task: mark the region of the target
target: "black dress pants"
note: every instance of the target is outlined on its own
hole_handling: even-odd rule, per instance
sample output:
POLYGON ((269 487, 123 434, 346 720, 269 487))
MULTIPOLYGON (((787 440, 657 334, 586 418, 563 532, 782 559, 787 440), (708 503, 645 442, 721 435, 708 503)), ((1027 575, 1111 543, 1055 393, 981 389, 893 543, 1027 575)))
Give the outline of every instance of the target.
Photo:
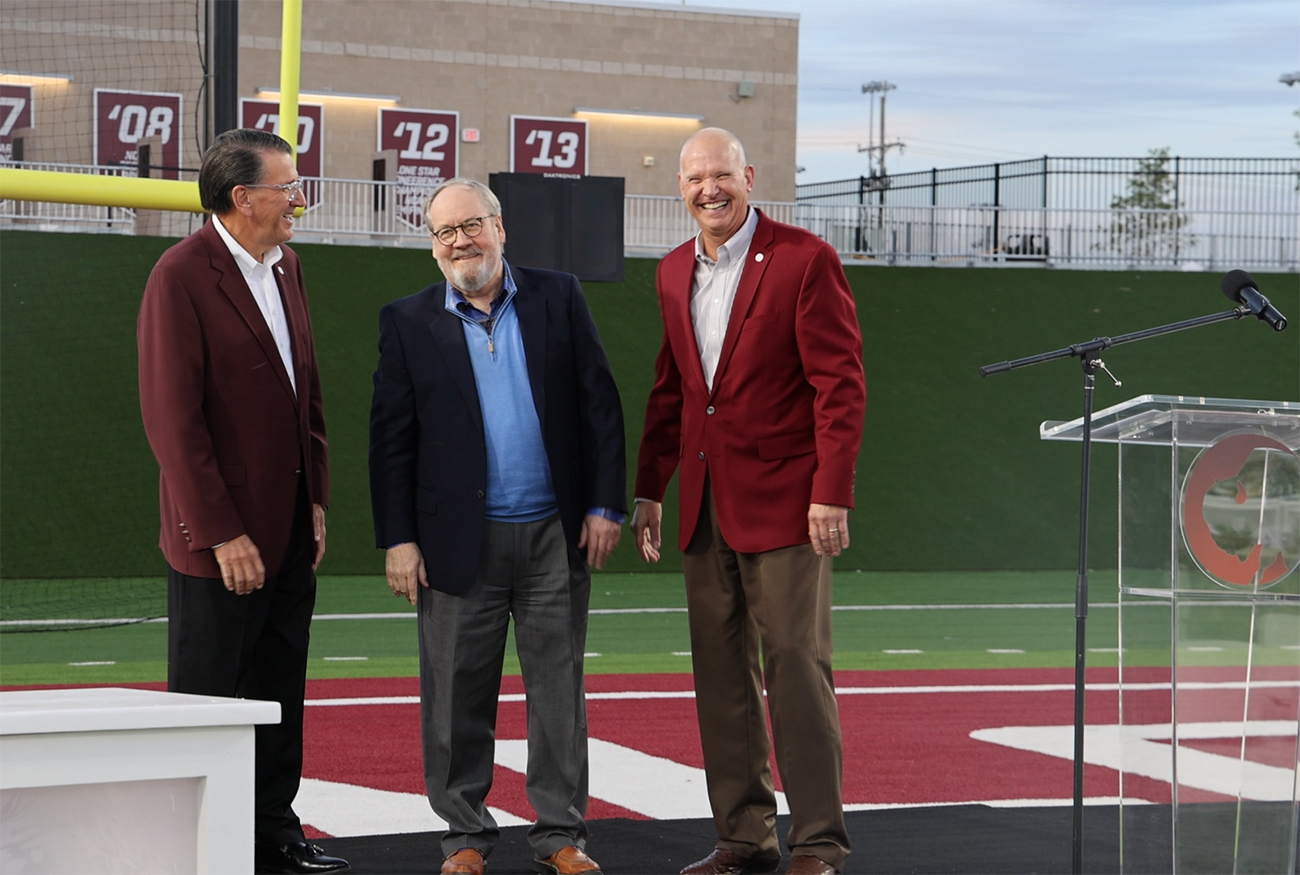
POLYGON ((169 644, 168 689, 174 692, 276 701, 281 705, 281 722, 255 726, 255 840, 275 846, 303 840, 301 824, 291 805, 298 792, 303 761, 303 714, 310 623, 315 601, 314 544, 310 509, 304 487, 300 493, 291 542, 282 567, 275 574, 268 572, 264 588, 240 596, 226 589, 221 579, 188 576, 169 568, 169 644))

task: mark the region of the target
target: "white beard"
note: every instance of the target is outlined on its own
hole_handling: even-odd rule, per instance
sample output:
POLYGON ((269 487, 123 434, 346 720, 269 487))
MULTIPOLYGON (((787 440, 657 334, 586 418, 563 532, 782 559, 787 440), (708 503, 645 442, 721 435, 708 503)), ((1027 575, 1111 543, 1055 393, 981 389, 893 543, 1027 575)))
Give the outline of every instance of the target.
POLYGON ((472 294, 480 290, 490 282, 501 268, 501 257, 498 255, 494 257, 480 250, 482 257, 476 266, 466 264, 453 258, 438 258, 438 264, 444 275, 456 289, 464 293, 472 294))

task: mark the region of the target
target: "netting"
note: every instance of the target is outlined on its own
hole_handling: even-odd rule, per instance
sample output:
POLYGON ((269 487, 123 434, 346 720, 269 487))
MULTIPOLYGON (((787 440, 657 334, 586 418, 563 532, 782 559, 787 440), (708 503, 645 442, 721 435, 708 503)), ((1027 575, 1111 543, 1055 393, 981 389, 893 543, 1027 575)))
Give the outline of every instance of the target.
MULTIPOLYGON (((143 520, 139 537, 150 545, 156 472, 139 432, 131 363, 138 292, 157 252, 88 244, 79 265, 62 263, 54 282, 49 263, 26 284, 18 280, 54 253, 30 250, 11 237, 5 250, 7 282, 3 302, 3 363, 5 388, 0 411, 6 420, 3 468, 6 489, 0 610, 0 630, 7 632, 93 628, 166 616, 166 583, 164 577, 96 577, 121 564, 123 551, 139 550, 100 536, 105 517, 135 516, 143 520), (84 505, 47 501, 52 482, 83 482, 84 505), (132 294, 104 294, 108 275, 132 294), (87 421, 106 415, 115 426, 87 430, 87 421), (23 558, 45 552, 43 563, 23 558)), ((205 97, 208 2, 194 0, 4 0, 0 14, 0 161, 32 169, 137 175, 143 146, 147 148, 147 176, 193 180, 207 135, 205 97)), ((137 210, 74 205, 20 204, 13 208, 38 223, 49 212, 76 220, 65 229, 140 231, 137 210)), ((187 234, 195 217, 168 213, 168 227, 155 227, 152 233, 187 234)))
POLYGON ((199 0, 7 0, 0 7, 0 57, 4 58, 1 77, 4 117, 0 119, 0 155, 14 159, 19 151, 25 165, 98 165, 134 175, 140 145, 150 145, 151 175, 169 178, 195 178, 181 173, 183 168, 196 168, 204 143, 205 1, 199 0))
POLYGON ((63 631, 98 628, 143 622, 167 616, 167 586, 165 578, 90 578, 86 579, 0 579, 0 633, 63 631))

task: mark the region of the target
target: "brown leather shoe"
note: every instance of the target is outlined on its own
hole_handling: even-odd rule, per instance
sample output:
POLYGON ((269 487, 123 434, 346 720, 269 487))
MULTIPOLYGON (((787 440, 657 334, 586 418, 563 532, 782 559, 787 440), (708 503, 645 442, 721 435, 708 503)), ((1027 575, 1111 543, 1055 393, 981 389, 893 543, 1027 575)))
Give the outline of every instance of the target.
POLYGON ((815 856, 799 854, 792 857, 790 865, 786 870, 787 875, 829 875, 841 871, 815 856))
POLYGON ((467 847, 457 851, 445 859, 440 870, 443 875, 486 875, 486 863, 483 855, 478 849, 467 847))
POLYGON ((548 875, 602 875, 599 865, 576 846, 565 846, 547 858, 534 860, 535 871, 548 875))
POLYGON ((772 857, 759 855, 745 856, 727 849, 717 848, 705 858, 690 865, 681 870, 681 875, 742 875, 742 873, 770 873, 775 872, 780 862, 780 856, 772 857))

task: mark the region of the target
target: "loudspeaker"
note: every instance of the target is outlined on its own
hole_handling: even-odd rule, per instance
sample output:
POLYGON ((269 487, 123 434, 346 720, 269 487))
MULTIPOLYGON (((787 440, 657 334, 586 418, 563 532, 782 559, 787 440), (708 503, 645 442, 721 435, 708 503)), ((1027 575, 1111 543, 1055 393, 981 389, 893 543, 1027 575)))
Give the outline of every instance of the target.
POLYGON ((489 176, 489 186, 502 203, 502 219, 506 232, 506 256, 513 263, 523 266, 564 271, 575 274, 582 281, 621 282, 624 275, 624 178, 587 176, 567 178, 525 173, 494 173, 489 176))

